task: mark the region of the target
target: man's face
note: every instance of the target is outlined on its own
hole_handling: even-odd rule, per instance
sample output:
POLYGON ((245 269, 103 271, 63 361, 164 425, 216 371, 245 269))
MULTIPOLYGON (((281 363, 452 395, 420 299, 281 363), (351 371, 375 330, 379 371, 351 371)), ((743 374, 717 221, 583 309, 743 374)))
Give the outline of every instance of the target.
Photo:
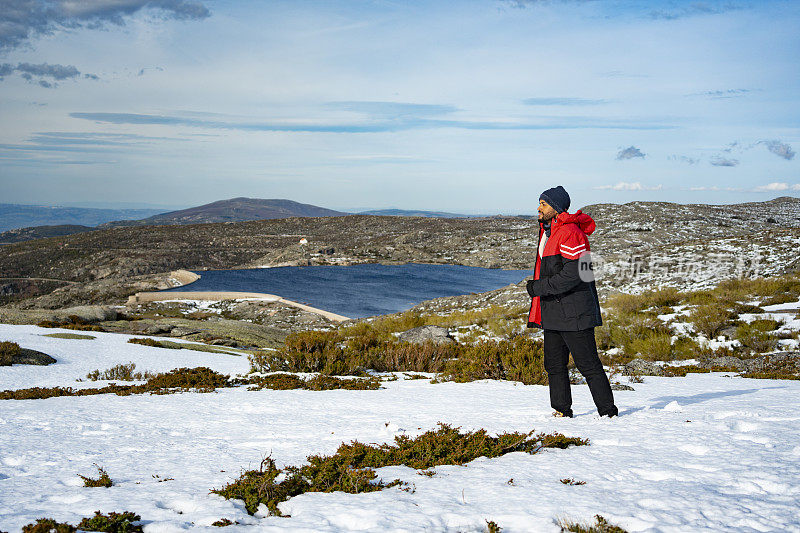
POLYGON ((539 222, 546 222, 552 219, 558 214, 556 210, 543 200, 540 200, 538 210, 538 218, 539 222))

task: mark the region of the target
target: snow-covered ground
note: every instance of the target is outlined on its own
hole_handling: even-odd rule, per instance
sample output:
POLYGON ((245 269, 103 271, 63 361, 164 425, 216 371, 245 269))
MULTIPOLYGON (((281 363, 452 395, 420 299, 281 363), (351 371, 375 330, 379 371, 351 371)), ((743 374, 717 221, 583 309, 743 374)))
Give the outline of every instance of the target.
MULTIPOLYGON (((800 531, 800 382, 735 379, 723 374, 691 374, 684 378, 648 377, 632 391, 615 392, 622 416, 614 419, 597 418, 586 386, 573 386, 575 419, 550 417, 547 387, 492 381, 432 384, 425 380, 391 381, 374 391, 248 391, 242 387, 201 394, 66 397, 43 400, 0 401, 0 530, 12 532, 42 516, 73 523, 95 512, 131 510, 143 516, 146 533, 195 530, 220 531, 209 524, 224 517, 244 524, 230 527, 237 531, 482 531, 491 519, 507 531, 557 531, 556 518, 588 521, 597 513, 629 531, 800 531), (439 421, 469 429, 485 428, 493 432, 538 430, 587 437, 591 446, 476 460, 465 467, 442 466, 429 478, 403 466, 378 470, 384 479, 400 478, 413 484, 415 492, 394 488, 364 495, 307 493, 280 505, 291 518, 247 516, 241 504, 208 493, 237 477, 242 468, 255 468, 268 453, 281 464, 301 464, 308 454, 333 453, 341 441, 387 442, 400 432, 415 435, 435 427, 439 421), (112 488, 84 488, 78 474, 96 475, 95 463, 105 468, 116 483, 112 488), (587 482, 582 487, 561 484, 563 477, 587 482)), ((230 374, 248 369, 245 357, 126 344, 128 336, 99 333, 87 341, 40 337, 53 331, 30 326, 0 325, 0 338, 52 354, 60 362, 49 367, 16 366, 0 368, 0 389, 59 385, 72 386, 89 371, 134 361, 138 370, 160 371, 185 366, 207 366, 230 374)))

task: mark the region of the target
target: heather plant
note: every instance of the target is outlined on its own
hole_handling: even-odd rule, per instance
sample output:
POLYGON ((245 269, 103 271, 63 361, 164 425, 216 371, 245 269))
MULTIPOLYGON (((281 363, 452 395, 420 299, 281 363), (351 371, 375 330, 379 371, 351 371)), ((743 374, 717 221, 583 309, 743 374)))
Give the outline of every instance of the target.
POLYGON ((143 530, 141 525, 134 523, 141 520, 141 516, 129 511, 125 511, 120 513, 114 512, 103 514, 99 511, 95 511, 95 515, 90 518, 83 518, 78 525, 79 530, 90 532, 119 533, 142 533, 143 530))
POLYGON ((0 344, 0 366, 10 366, 12 363, 14 357, 20 354, 21 348, 17 343, 13 342, 6 341, 2 341, 0 344))
POLYGON ((114 512, 104 514, 99 511, 95 511, 95 515, 90 518, 83 518, 77 527, 67 523, 61 523, 49 518, 36 519, 36 522, 22 527, 22 533, 73 533, 77 531, 113 533, 142 533, 142 526, 134 523, 141 520, 140 516, 132 512, 126 511, 120 513, 114 512))
POLYGON ((595 524, 574 522, 567 520, 558 520, 557 524, 561 529, 562 532, 582 533, 627 533, 627 531, 620 527, 609 523, 605 518, 600 515, 595 515, 595 524))
POLYGON ((463 433, 445 423, 413 439, 404 435, 396 436, 394 444, 364 444, 357 441, 341 444, 336 453, 330 456, 308 456, 306 465, 278 468, 271 457, 264 458, 259 469, 246 471, 236 480, 221 488, 211 491, 228 499, 242 500, 248 513, 255 514, 260 504, 266 505, 271 514, 280 516, 279 503, 306 492, 328 492, 341 491, 349 493, 371 492, 402 484, 398 479, 387 483, 379 479, 374 469, 386 466, 404 465, 420 470, 425 470, 438 465, 449 464, 462 465, 482 456, 492 458, 517 451, 535 454, 543 448, 566 448, 573 445, 588 445, 588 440, 556 434, 504 433, 492 438, 484 429, 463 433))
POLYGON ((78 529, 74 526, 67 523, 60 523, 51 518, 40 518, 34 523, 28 524, 22 527, 22 533, 74 533, 78 529))
POLYGON ((95 464, 98 471, 98 478, 92 478, 87 476, 79 475, 79 476, 84 482, 84 487, 94 487, 92 488, 101 487, 108 488, 113 485, 113 481, 108 474, 105 469, 95 464))
POLYGON ((141 372, 135 372, 136 365, 132 362, 125 364, 119 364, 103 371, 95 370, 88 373, 86 377, 92 381, 104 380, 125 381, 137 381, 149 379, 157 375, 149 371, 141 372))

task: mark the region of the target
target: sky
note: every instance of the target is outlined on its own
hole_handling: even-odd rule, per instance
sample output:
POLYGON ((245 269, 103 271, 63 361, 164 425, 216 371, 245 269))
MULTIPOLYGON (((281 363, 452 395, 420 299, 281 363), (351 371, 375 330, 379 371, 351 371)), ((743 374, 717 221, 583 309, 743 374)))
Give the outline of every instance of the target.
POLYGON ((562 184, 572 196, 572 209, 597 202, 661 201, 720 204, 767 200, 779 196, 800 196, 800 1, 631 1, 595 0, 323 1, 283 0, 248 2, 191 0, 2 0, 0 26, 0 203, 192 206, 232 197, 283 198, 340 210, 399 208, 478 214, 533 214, 542 190, 562 184))

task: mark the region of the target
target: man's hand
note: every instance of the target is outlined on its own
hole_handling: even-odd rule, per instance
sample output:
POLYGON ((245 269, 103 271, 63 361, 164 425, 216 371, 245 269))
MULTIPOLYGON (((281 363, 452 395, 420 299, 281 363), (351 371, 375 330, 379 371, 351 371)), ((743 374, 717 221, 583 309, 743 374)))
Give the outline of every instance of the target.
POLYGON ((539 296, 535 291, 535 280, 528 280, 526 284, 526 289, 528 293, 532 298, 538 296, 539 296))

